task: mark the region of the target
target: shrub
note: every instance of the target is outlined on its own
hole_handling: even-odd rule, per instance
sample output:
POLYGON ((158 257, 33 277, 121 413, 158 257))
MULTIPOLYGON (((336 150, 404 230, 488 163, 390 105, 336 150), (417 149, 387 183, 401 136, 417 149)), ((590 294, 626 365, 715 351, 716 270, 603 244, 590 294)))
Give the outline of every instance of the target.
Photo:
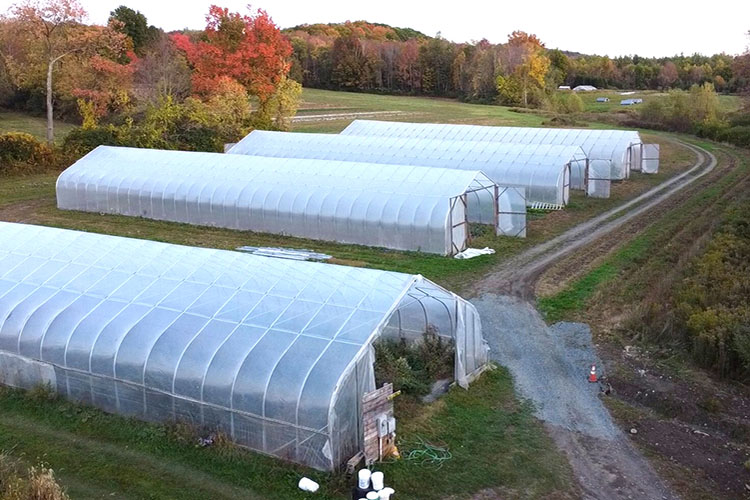
POLYGON ((26 133, 12 132, 8 133, 0 134, 0 173, 15 171, 23 171, 38 170, 47 168, 54 164, 55 156, 53 150, 45 144, 39 141, 31 135, 26 133))
POLYGON ((421 338, 416 342, 408 342, 404 339, 396 340, 381 340, 375 344, 376 357, 375 368, 376 384, 381 385, 386 382, 392 382, 395 390, 401 390, 412 395, 422 395, 428 393, 433 382, 438 380, 452 377, 454 372, 454 348, 451 341, 447 340, 440 336, 434 326, 428 325, 421 338))
POLYGON ((745 126, 735 126, 728 129, 724 132, 719 140, 725 141, 740 147, 750 147, 750 124, 745 126))
POLYGON ((584 105, 582 100, 578 94, 574 92, 553 92, 549 98, 549 106, 555 113, 566 114, 581 113, 584 109, 584 105))
POLYGON ((725 141, 725 136, 729 128, 728 124, 726 122, 715 120, 709 120, 711 121, 706 121, 696 124, 694 131, 697 136, 714 140, 725 141))
POLYGON ((750 372, 750 283, 750 203, 746 203, 730 215, 710 244, 704 255, 697 260, 677 294, 677 304, 678 316, 687 334, 693 355, 698 363, 717 372, 720 376, 747 376, 750 372))
POLYGON ((63 141, 63 149, 68 152, 83 155, 101 145, 119 146, 124 145, 123 134, 121 129, 112 125, 106 126, 97 126, 90 128, 78 128, 74 129, 66 135, 63 141))

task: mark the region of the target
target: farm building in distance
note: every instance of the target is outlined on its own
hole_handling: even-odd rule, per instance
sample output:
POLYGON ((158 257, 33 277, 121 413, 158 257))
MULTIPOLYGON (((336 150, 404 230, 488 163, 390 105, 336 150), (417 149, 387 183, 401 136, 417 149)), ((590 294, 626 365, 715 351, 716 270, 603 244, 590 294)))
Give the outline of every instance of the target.
POLYGON ((333 470, 362 449, 362 397, 375 389, 373 342, 379 338, 414 340, 429 329, 455 345, 454 377, 464 388, 486 367, 488 351, 476 309, 471 304, 420 276, 352 267, 262 257, 236 252, 192 247, 44 227, 0 222, 0 375, 5 384, 28 389, 48 382, 62 396, 115 413, 152 421, 176 420, 223 431, 234 441, 253 450, 323 470, 333 470))
POLYGON ((288 235, 322 240, 450 255, 464 250, 469 242, 468 222, 473 220, 496 224, 496 230, 515 236, 525 236, 525 202, 520 193, 496 189, 497 185, 481 172, 411 166, 399 166, 320 160, 258 157, 209 153, 153 150, 100 146, 60 174, 56 187, 58 208, 125 215, 192 224, 288 235))
POLYGON ((599 178, 617 180, 628 178, 630 169, 647 173, 656 173, 658 169, 658 149, 643 143, 637 131, 546 128, 483 126, 475 125, 415 123, 356 120, 340 133, 344 135, 354 135, 379 137, 436 139, 447 140, 493 142, 520 144, 546 144, 579 146, 585 152, 590 164, 590 178, 599 178))
POLYGON ((599 90, 595 87, 590 85, 579 85, 575 87, 574 86, 573 91, 579 92, 581 91, 585 92, 589 92, 599 90))
POLYGON ((259 131, 253 131, 227 152, 231 154, 240 154, 286 158, 301 158, 358 161, 396 165, 414 165, 465 170, 480 170, 500 186, 510 186, 525 189, 528 206, 536 202, 563 205, 568 203, 570 187, 583 190, 588 172, 588 162, 583 150, 573 146, 526 145, 413 138, 395 138, 259 131))

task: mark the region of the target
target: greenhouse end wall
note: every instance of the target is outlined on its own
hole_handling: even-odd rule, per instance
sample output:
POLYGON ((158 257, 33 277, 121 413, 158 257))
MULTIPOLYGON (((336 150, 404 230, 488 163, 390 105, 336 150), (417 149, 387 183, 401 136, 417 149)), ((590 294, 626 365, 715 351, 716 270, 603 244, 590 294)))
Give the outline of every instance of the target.
POLYGON ((465 387, 487 362, 487 349, 472 305, 419 276, 326 264, 261 257, 237 252, 207 249, 58 229, 0 222, 0 374, 5 384, 25 388, 48 382, 63 396, 115 413, 158 422, 175 420, 225 432, 234 441, 259 452, 324 470, 333 470, 357 451, 361 441, 361 396, 374 388, 372 344, 381 335, 406 335, 407 329, 425 330, 429 324, 456 342, 456 380, 465 387), (470 316, 473 324, 464 326, 470 316))

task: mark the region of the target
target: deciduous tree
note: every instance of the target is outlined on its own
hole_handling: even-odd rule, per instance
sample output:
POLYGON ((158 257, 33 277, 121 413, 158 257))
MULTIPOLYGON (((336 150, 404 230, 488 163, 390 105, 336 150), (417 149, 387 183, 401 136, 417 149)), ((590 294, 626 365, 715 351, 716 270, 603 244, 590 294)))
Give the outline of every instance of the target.
POLYGON ((122 48, 123 37, 110 29, 96 26, 88 26, 83 24, 86 13, 77 0, 27 0, 12 9, 12 20, 16 36, 23 41, 28 64, 15 64, 15 71, 20 74, 32 75, 43 67, 46 73, 45 86, 47 117, 47 140, 50 144, 54 138, 53 78, 55 67, 64 59, 89 57, 99 52, 110 55, 117 54, 122 48))
POLYGON ((288 73, 290 66, 291 45, 265 11, 260 9, 249 15, 230 13, 228 9, 212 5, 209 10, 206 28, 199 40, 192 40, 189 36, 182 34, 171 35, 177 47, 183 51, 194 70, 192 80, 194 92, 204 96, 211 94, 214 87, 225 77, 230 77, 241 84, 262 102, 270 98, 283 76, 288 73))
POLYGON ((146 46, 160 33, 159 29, 149 25, 145 15, 126 6, 123 5, 118 7, 110 13, 109 22, 117 21, 116 29, 129 37, 132 42, 134 52, 139 56, 143 55, 146 46))
POLYGON ((678 78, 678 71, 676 66, 672 61, 667 61, 662 67, 659 73, 658 79, 660 85, 664 88, 670 88, 678 78))

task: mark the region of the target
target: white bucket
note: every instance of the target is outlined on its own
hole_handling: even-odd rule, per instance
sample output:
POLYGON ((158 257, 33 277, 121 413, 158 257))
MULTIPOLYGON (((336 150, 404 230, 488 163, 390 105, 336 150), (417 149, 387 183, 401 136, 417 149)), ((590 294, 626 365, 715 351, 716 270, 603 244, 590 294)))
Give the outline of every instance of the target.
POLYGON ((359 489, 365 490, 369 488, 371 475, 371 471, 368 469, 361 469, 358 473, 358 479, 359 489))
POLYGON ((319 489, 319 484, 308 478, 304 477, 299 480, 298 486, 301 490, 314 493, 319 489))
POLYGON ((372 488, 376 491, 381 491, 384 487, 384 472, 373 472, 371 476, 372 488))
POLYGON ((388 487, 388 488, 381 489, 378 493, 379 493, 379 500, 390 500, 391 494, 392 496, 395 492, 396 491, 392 488, 388 487))
POLYGON ((368 493, 366 497, 366 500, 379 500, 379 494, 376 492, 372 491, 368 493))

